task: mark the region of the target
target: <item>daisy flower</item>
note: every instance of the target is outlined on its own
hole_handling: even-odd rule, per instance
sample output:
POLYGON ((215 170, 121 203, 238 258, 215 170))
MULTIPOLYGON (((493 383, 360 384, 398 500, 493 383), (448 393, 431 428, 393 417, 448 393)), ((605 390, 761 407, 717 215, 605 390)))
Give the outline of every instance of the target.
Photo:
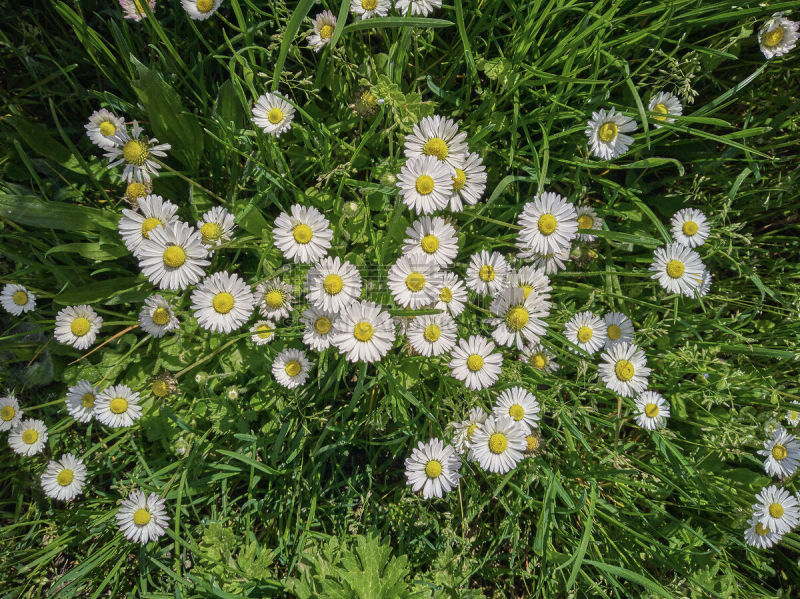
POLYGON ((81 494, 86 480, 87 470, 82 460, 67 452, 57 461, 51 459, 44 473, 40 477, 43 490, 48 497, 61 501, 68 501, 81 494))
POLYGON ((466 387, 473 390, 478 390, 490 387, 498 380, 502 368, 503 358, 502 353, 494 353, 495 343, 481 336, 473 335, 466 339, 460 339, 457 347, 454 347, 451 354, 452 358, 449 364, 451 371, 451 377, 464 382, 466 387))
POLYGON ((149 195, 137 201, 137 210, 123 209, 121 218, 118 225, 119 232, 128 250, 136 257, 140 257, 140 248, 144 240, 149 239, 151 231, 160 226, 169 226, 179 221, 176 213, 178 208, 175 204, 164 200, 160 195, 149 195))
POLYGON ((316 15, 312 21, 313 28, 309 35, 308 39, 309 45, 315 52, 319 52, 324 46, 330 43, 333 34, 336 26, 337 20, 334 14, 331 11, 327 10, 316 15))
POLYGON ((624 314, 617 312, 606 313, 603 318, 606 328, 606 332, 605 349, 608 349, 614 345, 621 343, 633 343, 633 338, 634 328, 630 319, 624 314))
POLYGON ((463 312, 467 298, 467 292, 463 282, 455 273, 444 272, 439 275, 438 285, 440 288, 438 299, 434 307, 435 309, 444 310, 455 318, 463 312))
POLYGON ((29 419, 20 420, 11 430, 8 437, 8 443, 15 453, 25 456, 30 456, 38 454, 43 450, 48 437, 47 428, 42 420, 33 419, 29 419))
POLYGON ((411 226, 406 228, 403 249, 403 254, 407 257, 434 261, 440 268, 446 268, 452 264, 458 252, 458 238, 454 227, 444 219, 438 216, 434 217, 423 216, 415 221, 411 226))
POLYGON ((264 345, 269 343, 274 339, 275 335, 276 324, 270 320, 259 320, 250 328, 251 336, 251 340, 258 346, 264 345))
POLYGON ((555 253, 570 247, 571 242, 575 239, 578 228, 577 215, 574 205, 558 194, 550 192, 546 192, 535 197, 533 202, 526 203, 517 222, 522 228, 519 234, 519 245, 523 245, 541 254, 555 253))
POLYGON ((139 201, 146 196, 151 195, 152 189, 152 185, 149 183, 146 184, 135 181, 127 183, 124 195, 121 197, 128 202, 133 210, 137 210, 139 201))
POLYGON ((202 281, 192 293, 191 298, 192 303, 191 308, 200 326, 210 331, 228 334, 240 328, 250 317, 254 308, 255 299, 250 287, 238 274, 230 274, 226 272, 219 272, 211 275, 202 281))
POLYGON ((496 318, 490 318, 486 321, 492 328, 492 336, 497 345, 514 346, 521 350, 526 342, 535 344, 546 331, 547 325, 543 320, 549 313, 549 302, 543 299, 536 293, 531 293, 526 297, 523 289, 516 287, 509 287, 503 291, 491 302, 490 310, 496 318))
POLYGON ((276 322, 280 321, 291 313, 293 297, 292 292, 292 286, 283 282, 280 279, 276 278, 267 282, 258 284, 256 288, 256 301, 258 305, 260 313, 265 317, 276 322))
POLYGON ((534 395, 528 391, 520 387, 515 386, 500 393, 493 408, 493 414, 496 419, 504 417, 510 418, 521 427, 526 435, 536 428, 540 418, 539 414, 540 407, 534 395))
POLYGON ((782 12, 776 12, 772 16, 762 27, 758 35, 759 42, 762 53, 768 59, 786 54, 795 47, 798 37, 798 30, 800 23, 789 20, 784 17, 782 12))
POLYGON ((423 257, 412 258, 402 255, 388 271, 388 285, 393 297, 399 306, 410 309, 416 309, 429 304, 435 301, 439 293, 438 282, 439 268, 435 262, 423 257))
POLYGON ((707 295, 710 290, 712 281, 712 274, 708 270, 704 270, 702 274, 700 284, 698 288, 694 290, 693 295, 684 294, 685 296, 690 297, 703 297, 707 295))
POLYGON ((394 7, 404 16, 408 14, 410 8, 410 15, 414 16, 415 15, 426 16, 430 14, 437 8, 441 8, 442 4, 442 0, 397 0, 394 7))
POLYGON ((480 252, 472 255, 466 273, 466 286, 480 295, 487 295, 491 296, 500 293, 507 286, 511 269, 505 257, 497 252, 490 252, 482 249, 480 252))
POLYGON ((455 345, 457 337, 457 329, 454 320, 446 313, 432 315, 427 315, 414 318, 409 326, 407 335, 412 348, 421 355, 428 357, 441 355, 451 350, 455 345))
POLYGON ((54 332, 56 340, 60 343, 72 346, 77 349, 82 350, 86 349, 93 344, 102 325, 103 319, 89 305, 79 305, 77 306, 69 306, 60 310, 56 315, 54 332))
POLYGON ((524 348, 520 356, 520 360, 526 363, 535 369, 546 373, 558 370, 559 366, 555 361, 555 356, 540 344, 537 344, 529 348, 524 348))
POLYGON ((362 361, 367 362, 373 362, 380 361, 393 345, 395 338, 395 331, 392 319, 388 312, 383 311, 382 306, 366 300, 358 302, 354 302, 344 310, 333 324, 333 333, 332 342, 346 358, 350 362, 362 361))
POLYGON ((323 351, 332 345, 333 323, 336 317, 329 313, 323 311, 313 306, 310 306, 302 313, 301 320, 304 325, 303 343, 312 349, 319 351, 323 351))
MULTIPOLYGON (((651 118, 657 121, 671 123, 676 119, 670 117, 682 116, 682 106, 678 98, 671 93, 662 91, 654 95, 651 99, 648 106, 648 110, 652 113, 651 118)), ((653 126, 660 128, 660 124, 657 123, 653 126)))
POLYGON ((467 134, 459 131, 458 125, 454 120, 436 115, 422 118, 414 127, 412 133, 406 137, 404 146, 405 154, 409 161, 421 157, 432 157, 453 167, 460 166, 468 154, 467 134))
MULTIPOLYGON (((147 13, 144 7, 145 0, 119 0, 119 3, 125 13, 124 18, 138 22, 147 17, 147 13)), ((148 3, 151 12, 155 11, 156 0, 147 0, 147 5, 148 3)))
POLYGON ((708 224, 706 216, 700 211, 691 208, 687 208, 679 211, 671 218, 671 233, 676 242, 690 248, 694 248, 704 244, 710 232, 710 228, 708 224))
POLYGON ((111 386, 105 389, 97 395, 94 408, 94 415, 100 423, 113 428, 128 427, 141 417, 142 408, 139 404, 139 393, 132 391, 130 387, 124 385, 111 386))
POLYGON ((800 422, 800 411, 794 409, 790 409, 787 413, 786 417, 787 423, 793 426, 797 426, 800 422))
POLYGON ((273 233, 275 246, 280 249, 287 260, 292 260, 296 263, 312 263, 324 257, 330 247, 333 234, 329 222, 320 211, 313 207, 307 207, 296 204, 290 208, 291 216, 283 212, 276 218, 273 233))
POLYGON ((755 516, 762 526, 780 535, 790 532, 800 523, 800 508, 798 508, 798 499, 785 489, 772 485, 763 489, 756 497, 758 503, 753 506, 755 516))
POLYGON ((563 250, 550 254, 541 254, 529 249, 523 249, 518 255, 519 259, 525 261, 532 261, 535 268, 542 270, 545 274, 550 275, 566 269, 566 263, 571 260, 571 246, 563 250))
POLYGON ((635 400, 636 413, 635 418, 636 423, 641 427, 647 430, 663 429, 666 425, 666 420, 670 415, 670 407, 666 400, 658 393, 651 391, 645 391, 638 396, 635 400))
POLYGON ((440 439, 431 439, 426 443, 418 442, 418 446, 405 461, 407 483, 415 493, 421 491, 424 499, 439 498, 458 486, 460 477, 459 471, 461 462, 454 448, 450 445, 445 445, 440 439))
POLYGON ((460 212, 465 204, 474 205, 479 201, 485 190, 487 179, 486 169, 480 156, 476 153, 470 153, 464 160, 455 165, 455 174, 452 180, 452 189, 449 209, 453 212, 460 212))
POLYGON ((779 427, 772 435, 772 437, 764 442, 764 449, 757 452, 760 455, 765 457, 764 467, 766 472, 771 476, 776 476, 782 479, 791 476, 797 470, 798 462, 800 459, 800 447, 795 436, 787 432, 783 427, 779 427))
POLYGON ((94 416, 94 409, 97 393, 97 389, 87 380, 84 379, 79 381, 74 385, 69 387, 66 396, 66 407, 68 412, 77 422, 86 423, 90 422, 94 416))
POLYGON ((525 299, 533 292, 543 300, 549 303, 552 287, 549 278, 544 271, 531 266, 525 266, 510 275, 509 283, 509 287, 519 288, 523 290, 525 299))
POLYGON ((350 13, 363 19, 367 19, 376 16, 383 17, 387 15, 391 7, 391 0, 350 0, 350 13))
POLYGON ((289 389, 293 389, 302 385, 306 382, 310 369, 310 364, 304 352, 296 349, 288 348, 280 352, 275 358, 272 365, 272 373, 278 383, 283 386, 289 389))
POLYGON ((526 433, 524 428, 508 416, 499 417, 489 416, 481 426, 474 433, 470 451, 470 459, 476 460, 485 471, 504 474, 515 468, 524 457, 523 453, 527 446, 525 439, 526 433))
POLYGON ((171 224, 153 229, 148 239, 144 239, 139 249, 139 258, 141 271, 152 283, 162 289, 181 290, 197 283, 204 275, 204 268, 210 264, 207 248, 203 245, 201 233, 185 223, 178 221, 171 224))
POLYGON ((124 130, 125 126, 123 117, 118 117, 106 109, 102 109, 93 112, 90 116, 87 124, 85 124, 86 133, 92 143, 102 149, 106 149, 116 146, 118 142, 115 136, 120 129, 124 130))
POLYGON ((594 354, 604 346, 606 339, 606 328, 602 319, 589 311, 585 311, 574 315, 565 325, 564 334, 568 341, 579 347, 589 354, 594 354))
POLYGON ((633 119, 615 111, 612 107, 609 113, 602 109, 597 112, 593 112, 592 117, 589 121, 585 133, 589 140, 589 144, 592 152, 596 157, 605 160, 613 159, 627 152, 634 139, 624 134, 637 130, 637 125, 633 119))
POLYGON ((451 194, 453 169, 446 163, 438 160, 436 156, 421 155, 413 158, 409 158, 401 169, 396 185, 399 189, 399 193, 408 208, 418 214, 429 214, 447 207, 451 194))
POLYGON ((646 366, 646 358, 644 352, 634 344, 623 342, 614 345, 606 350, 601 357, 603 361, 598 367, 598 374, 606 384, 607 388, 623 397, 631 397, 646 390, 651 369, 646 366))
POLYGON ((10 395, 8 396, 0 397, 0 432, 11 430, 19 423, 23 413, 15 396, 10 395))
POLYGON ((526 445, 525 453, 528 457, 532 457, 542 452, 542 437, 541 433, 538 429, 534 429, 525 437, 526 445))
POLYGON ((768 528, 763 526, 759 520, 755 515, 748 520, 749 528, 745 530, 744 535, 747 544, 761 549, 767 549, 778 543, 782 539, 783 535, 778 534, 768 528))
POLYGON ((596 240, 596 236, 585 233, 581 233, 581 231, 594 230, 602 230, 603 219, 597 215, 594 209, 587 205, 580 205, 576 208, 577 220, 577 230, 578 228, 577 238, 582 241, 590 243, 596 240))
POLYGON ((191 19, 202 21, 207 19, 215 13, 221 4, 223 0, 181 0, 182 6, 191 19))
POLYGON ((236 227, 235 217, 223 207, 216 206, 202 215, 202 220, 197 222, 197 227, 201 234, 203 243, 207 246, 214 247, 230 240, 233 232, 236 227))
POLYGON ((698 254, 694 251, 679 243, 671 243, 665 247, 655 249, 653 264, 648 269, 654 273, 651 278, 657 280, 664 289, 671 293, 680 293, 692 297, 696 289, 700 286, 705 268, 698 254))
POLYGON ((337 257, 325 257, 311 267, 306 277, 307 299, 315 307, 326 312, 337 314, 348 307, 352 303, 357 300, 361 293, 362 281, 359 271, 354 265, 337 257))
POLYGON ((16 284, 6 284, 0 293, 0 303, 6 311, 15 316, 19 316, 26 312, 33 310, 35 307, 35 295, 29 291, 26 287, 16 284))
POLYGON ((257 100, 252 111, 253 119, 254 124, 262 129, 264 133, 278 137, 290 129, 295 113, 295 108, 280 95, 276 93, 268 93, 260 96, 257 100))
POLYGON ((152 493, 148 496, 140 490, 134 490, 128 497, 121 502, 121 506, 116 515, 118 526, 128 540, 144 544, 157 539, 164 535, 169 519, 166 513, 164 500, 158 497, 157 493, 152 493))
POLYGON ((180 323, 168 301, 164 299, 161 295, 156 294, 146 298, 139 315, 139 321, 141 329, 156 338, 160 338, 170 332, 178 330, 180 323))
POLYGON ((468 418, 459 422, 454 422, 450 425, 454 430, 453 444, 457 453, 464 454, 468 452, 471 447, 474 434, 486 420, 489 415, 481 407, 472 407, 468 415, 468 418))
POLYGON ((151 176, 157 175, 161 165, 153 157, 166 157, 166 151, 171 148, 170 144, 159 144, 157 139, 140 135, 143 131, 138 122, 134 121, 130 136, 124 128, 119 130, 115 135, 117 145, 108 148, 105 157, 110 161, 107 168, 112 168, 120 164, 125 164, 121 178, 127 182, 136 181, 146 184, 150 182, 151 176))

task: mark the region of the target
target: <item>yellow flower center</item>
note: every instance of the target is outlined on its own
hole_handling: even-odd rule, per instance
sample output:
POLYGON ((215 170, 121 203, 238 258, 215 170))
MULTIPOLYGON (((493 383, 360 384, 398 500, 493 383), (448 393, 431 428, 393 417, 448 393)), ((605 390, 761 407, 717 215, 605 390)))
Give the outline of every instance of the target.
POLYGON ((266 325, 262 324, 257 329, 257 334, 259 338, 263 339, 267 339, 272 335, 273 329, 266 325))
POLYGON ((221 314, 227 314, 234 308, 234 297, 229 292, 221 292, 216 294, 212 302, 214 310, 221 314))
POLYGON ((425 285, 426 279, 421 273, 413 272, 407 276, 406 281, 406 285, 409 290, 413 292, 417 292, 421 290, 425 285))
POLYGON ((70 327, 71 331, 75 336, 80 337, 84 336, 89 332, 90 328, 90 323, 88 319, 84 317, 79 317, 72 321, 70 327))
POLYGON ((672 260, 668 262, 666 269, 668 276, 674 279, 680 278, 683 274, 685 270, 685 266, 681 261, 677 260, 672 260))
POLYGON ((152 321, 156 324, 160 326, 166 325, 170 318, 169 312, 166 308, 158 307, 153 313, 151 317, 152 321))
POLYGON ((74 474, 72 470, 68 469, 64 469, 58 473, 56 479, 59 485, 63 487, 68 486, 72 482, 74 478, 74 474))
POLYGON ((505 435, 501 433, 495 433, 490 436, 489 443, 489 448, 492 453, 497 454, 502 454, 506 450, 508 443, 507 439, 505 435))
POLYGON ((127 411, 129 405, 127 400, 123 398, 118 397, 111 400, 109 404, 109 408, 111 412, 115 414, 119 414, 123 413, 127 411))
POLYGON ((361 321, 355 325, 354 330, 354 336, 358 341, 365 342, 369 341, 372 337, 374 333, 374 328, 369 322, 365 321, 361 321))
POLYGON ((547 359, 544 353, 539 352, 532 355, 529 360, 531 365, 535 368, 540 370, 545 368, 547 364, 547 359))
POLYGON ((769 528, 764 526, 759 522, 757 522, 755 528, 755 532, 761 536, 764 536, 770 533, 769 528))
POLYGON ((467 439, 471 441, 474 434, 478 427, 478 423, 474 423, 470 424, 466 432, 467 439))
POLYGON ((771 454, 774 459, 779 461, 784 460, 787 456, 787 450, 785 446, 780 444, 776 444, 771 450, 771 454))
POLYGON ((12 300, 16 305, 20 306, 25 305, 28 301, 28 294, 23 291, 17 291, 12 295, 12 300))
POLYGON ((13 419, 16 414, 16 410, 11 405, 5 405, 0 411, 0 419, 7 422, 13 419))
POLYGON ((330 331, 331 327, 331 323, 330 319, 324 316, 321 316, 315 321, 314 326, 315 330, 321 335, 325 335, 330 331))
POLYGON ((81 403, 83 407, 88 408, 93 408, 95 403, 95 395, 92 393, 85 393, 81 399, 81 403))
POLYGON ((521 405, 517 404, 513 404, 509 409, 509 414, 515 421, 519 421, 523 419, 525 415, 525 410, 521 405))
POLYGON ((143 221, 141 228, 142 235, 145 239, 149 239, 149 233, 154 229, 159 226, 163 225, 163 223, 160 219, 153 217, 149 217, 143 221))
POLYGON ((279 123, 283 120, 284 116, 283 112, 280 108, 274 107, 269 110, 267 115, 267 119, 268 119, 270 123, 274 125, 279 123))
POLYGON ((130 200, 135 200, 141 197, 145 197, 147 194, 145 185, 141 183, 137 182, 132 182, 127 185, 125 195, 130 200))
POLYGON ((522 306, 516 306, 507 311, 505 318, 506 327, 513 331, 520 331, 526 326, 529 320, 529 314, 522 306))
POLYGON ((660 121, 665 121, 668 113, 668 107, 664 104, 657 104, 653 107, 652 112, 657 113, 657 114, 653 116, 654 119, 660 121))
POLYGON ((429 254, 433 253, 438 249, 439 245, 439 239, 434 235, 430 234, 423 237, 421 241, 421 246, 424 251, 429 254))
POLYGON ((486 282, 491 282, 495 277, 495 271, 492 265, 483 265, 479 271, 479 277, 481 281, 486 282))
POLYGON ((450 152, 447 144, 442 138, 435 137, 427 141, 423 146, 422 150, 424 154, 430 156, 432 155, 436 157, 440 160, 445 160, 450 152))
POLYGON ((166 266, 172 268, 178 268, 184 264, 186 260, 186 253, 182 247, 175 245, 171 245, 165 249, 163 256, 163 261, 166 266))
POLYGON ((525 437, 527 446, 526 449, 528 452, 533 452, 537 450, 539 445, 539 438, 535 435, 529 435, 525 437))
POLYGON ((548 213, 543 215, 539 219, 538 224, 538 228, 540 232, 544 235, 549 235, 553 233, 557 227, 557 221, 554 215, 548 213))
POLYGON ((282 292, 278 290, 273 290, 268 292, 265 296, 265 302, 268 306, 274 310, 279 308, 283 305, 284 301, 284 297, 282 292))
POLYGON ((102 121, 99 126, 99 130, 102 135, 106 137, 113 135, 116 131, 116 127, 114 123, 110 121, 102 121))
POLYGON ((202 13, 206 13, 212 10, 214 5, 214 0, 196 0, 196 6, 198 11, 202 13))
POLYGON ((331 39, 334 29, 331 25, 323 25, 320 30, 319 34, 322 39, 331 39))
POLYGON ((452 184, 453 188, 456 192, 460 191, 464 188, 466 181, 466 173, 462 170, 455 167, 456 175, 453 179, 453 183, 452 184))
POLYGON ((620 338, 622 334, 622 330, 617 324, 613 324, 608 326, 607 332, 608 338, 612 340, 616 340, 620 338))
POLYGON ((151 519, 151 515, 146 509, 140 508, 135 511, 133 516, 133 520, 135 524, 139 526, 143 526, 149 523, 151 519))
POLYGON ((591 229, 593 225, 593 218, 587 214, 583 214, 578 219, 578 228, 584 230, 591 229))
POLYGON ((442 467, 441 463, 437 460, 431 460, 426 463, 425 469, 426 475, 430 478, 436 478, 441 475, 442 471, 442 467))
POLYGON ((624 359, 618 361, 615 366, 615 372, 618 379, 622 381, 628 381, 633 378, 635 371, 633 364, 629 361, 624 359))
POLYGON ((288 376, 293 377, 297 376, 301 371, 301 365, 299 361, 294 360, 290 360, 287 364, 286 362, 285 371, 288 376))
POLYGON ((323 287, 326 293, 330 295, 336 295, 342 291, 343 287, 343 279, 339 275, 335 274, 330 274, 325 277, 323 283, 323 287))
POLYGON ((523 295, 527 300, 527 298, 534 289, 531 285, 523 284, 519 286, 523 291, 523 295))
POLYGON ((26 429, 22 434, 22 441, 27 444, 31 445, 37 441, 39 437, 39 433, 33 429, 26 429))
POLYGON ((692 236, 696 234, 698 230, 698 225, 693 221, 687 221, 683 224, 682 229, 683 233, 688 236, 692 236))
POLYGON ((598 131, 598 135, 601 141, 605 143, 608 143, 612 141, 616 138, 618 131, 618 127, 616 123, 612 122, 606 122, 599 127, 598 131))
POLYGON ((583 326, 578 329, 577 336, 578 340, 582 343, 588 342, 593 336, 593 332, 591 328, 587 326, 583 326))
POLYGON ((205 222, 201 227, 201 234, 204 242, 214 242, 220 239, 223 232, 221 227, 217 223, 211 222, 205 222))
POLYGON ((789 410, 789 419, 793 421, 798 419, 799 417, 800 419, 800 414, 799 412, 795 410, 791 410, 790 412, 789 410))
POLYGON ((304 224, 300 224, 295 227, 293 232, 293 236, 296 242, 301 244, 305 244, 309 243, 313 236, 312 229, 308 225, 304 224))
POLYGON ((473 354, 467 357, 467 365, 468 369, 474 372, 481 370, 484 364, 484 361, 481 355, 473 354))
POLYGON ((653 403, 648 403, 645 407, 644 411, 646 416, 650 418, 655 418, 659 413, 659 408, 657 404, 653 403))
POLYGON ((778 503, 772 503, 769 507, 768 511, 770 515, 774 518, 781 518, 784 513, 784 509, 782 505, 778 503))
POLYGON ((428 175, 422 175, 417 178, 415 186, 418 193, 422 195, 426 195, 431 193, 434 188, 434 182, 433 178, 428 175))
POLYGON ((166 397, 169 393, 169 387, 166 381, 160 379, 153 382, 151 389, 152 393, 157 397, 161 398, 166 397))
POLYGON ((432 342, 436 342, 439 338, 441 333, 440 328, 435 324, 430 324, 425 328, 424 333, 424 337, 427 341, 432 342))
POLYGON ((448 288, 444 288, 440 291, 439 298, 443 303, 448 303, 452 301, 453 297, 452 291, 448 288))
POLYGON ((127 142, 123 147, 122 151, 124 159, 129 163, 138 166, 142 166, 149 157, 150 153, 147 144, 139 140, 134 139, 127 142))
POLYGON ((365 11, 369 11, 374 10, 377 6, 377 0, 361 0, 361 5, 362 7, 365 11))
POLYGON ((783 28, 780 25, 767 33, 764 38, 764 46, 771 48, 776 46, 783 40, 784 34, 783 28))

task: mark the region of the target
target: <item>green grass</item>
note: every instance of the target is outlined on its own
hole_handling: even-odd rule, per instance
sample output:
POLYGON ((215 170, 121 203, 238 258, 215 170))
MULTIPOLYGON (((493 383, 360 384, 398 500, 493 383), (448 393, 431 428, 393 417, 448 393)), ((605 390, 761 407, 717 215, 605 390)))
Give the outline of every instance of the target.
MULTIPOLYGON (((749 549, 742 538, 755 493, 770 482, 757 455, 766 422, 800 406, 798 220, 800 206, 798 50, 765 64, 754 35, 763 20, 794 2, 634 1, 455 2, 433 13, 431 23, 391 18, 377 28, 337 27, 335 46, 314 54, 300 37, 322 5, 341 15, 340 5, 227 0, 209 22, 190 22, 176 0, 159 1, 154 18, 125 23, 115 2, 34 1, 0 15, 0 281, 26 284, 39 298, 36 311, 22 319, 0 316, 0 391, 15 392, 27 415, 46 420, 50 430, 49 451, 22 459, 5 446, 0 499, 0 589, 2 597, 261 597, 291 593, 289 581, 307 578, 315 596, 338 596, 331 580, 356 578, 361 569, 398 586, 360 596, 399 598, 409 589, 439 597, 772 597, 798 594, 800 536, 791 534, 769 551, 749 549), (240 229, 232 243, 215 254, 211 271, 230 269, 257 283, 282 269, 270 232, 274 218, 296 201, 323 209, 334 228, 334 253, 378 273, 396 260, 410 215, 391 185, 402 164, 402 136, 418 117, 433 112, 458 119, 490 174, 484 202, 453 216, 461 231, 460 264, 481 248, 514 254, 515 220, 525 202, 544 189, 592 204, 609 228, 578 262, 553 278, 554 302, 546 340, 563 366, 555 375, 539 375, 507 354, 500 386, 520 383, 535 392, 543 407, 544 452, 505 476, 489 475, 465 461, 461 487, 441 501, 426 502, 406 489, 402 463, 418 440, 449 436, 445 426, 476 404, 490 408, 495 392, 471 393, 449 376, 445 362, 410 355, 401 342, 380 365, 349 365, 332 351, 313 357, 313 379, 301 392, 286 392, 271 379, 271 358, 284 346, 300 347, 301 327, 295 318, 266 349, 254 347, 242 332, 229 338, 198 330, 183 293, 181 335, 156 341, 133 329, 87 357, 51 340, 54 315, 64 304, 91 303, 104 319, 100 342, 136 323, 140 304, 153 291, 115 231, 124 187, 83 133, 88 114, 102 106, 140 121, 148 133, 173 145, 154 190, 179 205, 181 219, 193 223, 213 204, 235 213, 240 229), (570 352, 560 331, 575 311, 628 313, 653 371, 650 387, 664 394, 673 407, 668 429, 650 434, 633 424, 630 400, 619 401, 594 378, 597 360, 584 362, 570 352), (700 301, 671 298, 646 275, 654 248, 668 239, 668 218, 685 205, 709 215, 713 234, 699 252, 715 277, 711 293, 700 301), (125 382, 146 397, 143 420, 129 430, 76 424, 62 406, 66 387, 83 377, 103 385, 125 382), (172 521, 167 536, 141 549, 123 539, 113 519, 120 499, 137 486, 164 495, 172 521), (592 111, 613 106, 640 122, 631 152, 608 164, 588 157, 583 128, 592 111), (48 459, 67 451, 83 456, 91 472, 85 495, 66 508, 44 497, 37 480, 48 459), (256 96, 275 88, 290 98, 300 111, 290 132, 274 140, 253 129, 248 115, 256 96), (642 126, 649 94, 664 88, 681 95, 686 117, 662 129, 642 126), (376 114, 361 117, 351 109, 360 88, 373 86, 386 101, 376 114), (179 392, 160 403, 148 393, 151 379, 164 370, 178 378, 179 392), (389 539, 394 562, 387 554, 368 533, 389 539), (344 214, 348 201, 358 205, 355 217, 344 214)), ((478 309, 459 319, 459 333, 490 333, 478 309)), ((371 296, 390 304, 386 288, 371 296)))

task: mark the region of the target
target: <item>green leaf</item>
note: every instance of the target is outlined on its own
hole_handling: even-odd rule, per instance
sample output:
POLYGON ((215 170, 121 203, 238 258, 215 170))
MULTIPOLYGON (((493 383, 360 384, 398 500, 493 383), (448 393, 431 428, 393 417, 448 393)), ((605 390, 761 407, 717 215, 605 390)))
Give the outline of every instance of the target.
POLYGON ((76 280, 73 285, 54 297, 53 301, 62 305, 89 304, 104 300, 118 294, 123 291, 127 291, 139 282, 137 277, 125 277, 96 282, 89 282, 76 280))
POLYGON ((293 41, 304 19, 314 4, 315 0, 301 0, 298 4, 287 24, 281 36, 281 45, 279 55, 274 67, 272 86, 272 92, 276 91, 278 87, 281 72, 285 63, 289 48, 293 41))
POLYGON ((89 259, 97 261, 104 261, 117 259, 129 255, 125 247, 118 245, 99 243, 70 243, 55 246, 49 249, 44 255, 47 256, 56 253, 74 253, 89 259))
POLYGON ((68 148, 58 141, 50 133, 50 128, 43 124, 32 122, 14 115, 3 118, 4 122, 10 123, 24 142, 32 149, 40 155, 50 159, 73 171, 82 173, 83 171, 78 162, 68 148))
POLYGON ((366 19, 349 24, 344 27, 344 33, 367 29, 397 27, 425 27, 436 28, 453 26, 453 22, 441 19, 417 17, 376 17, 374 18, 366 19))
POLYGON ((19 224, 33 227, 73 231, 96 231, 102 228, 117 230, 118 216, 113 213, 79 205, 48 201, 43 201, 33 196, 23 196, 0 193, 0 215, 9 220, 19 224))

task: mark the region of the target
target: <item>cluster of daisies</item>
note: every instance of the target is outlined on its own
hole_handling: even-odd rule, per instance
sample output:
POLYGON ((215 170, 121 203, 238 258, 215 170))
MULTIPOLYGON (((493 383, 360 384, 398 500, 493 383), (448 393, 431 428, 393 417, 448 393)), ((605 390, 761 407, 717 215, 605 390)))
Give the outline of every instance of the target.
MULTIPOLYGON (((222 3, 222 0, 181 0, 181 4, 184 10, 191 19, 201 21, 208 19, 216 12, 222 3)), ((149 7, 149 13, 154 13, 156 9, 156 0, 119 0, 119 3, 124 13, 124 18, 137 22, 148 16, 148 11, 145 6, 149 7)))

